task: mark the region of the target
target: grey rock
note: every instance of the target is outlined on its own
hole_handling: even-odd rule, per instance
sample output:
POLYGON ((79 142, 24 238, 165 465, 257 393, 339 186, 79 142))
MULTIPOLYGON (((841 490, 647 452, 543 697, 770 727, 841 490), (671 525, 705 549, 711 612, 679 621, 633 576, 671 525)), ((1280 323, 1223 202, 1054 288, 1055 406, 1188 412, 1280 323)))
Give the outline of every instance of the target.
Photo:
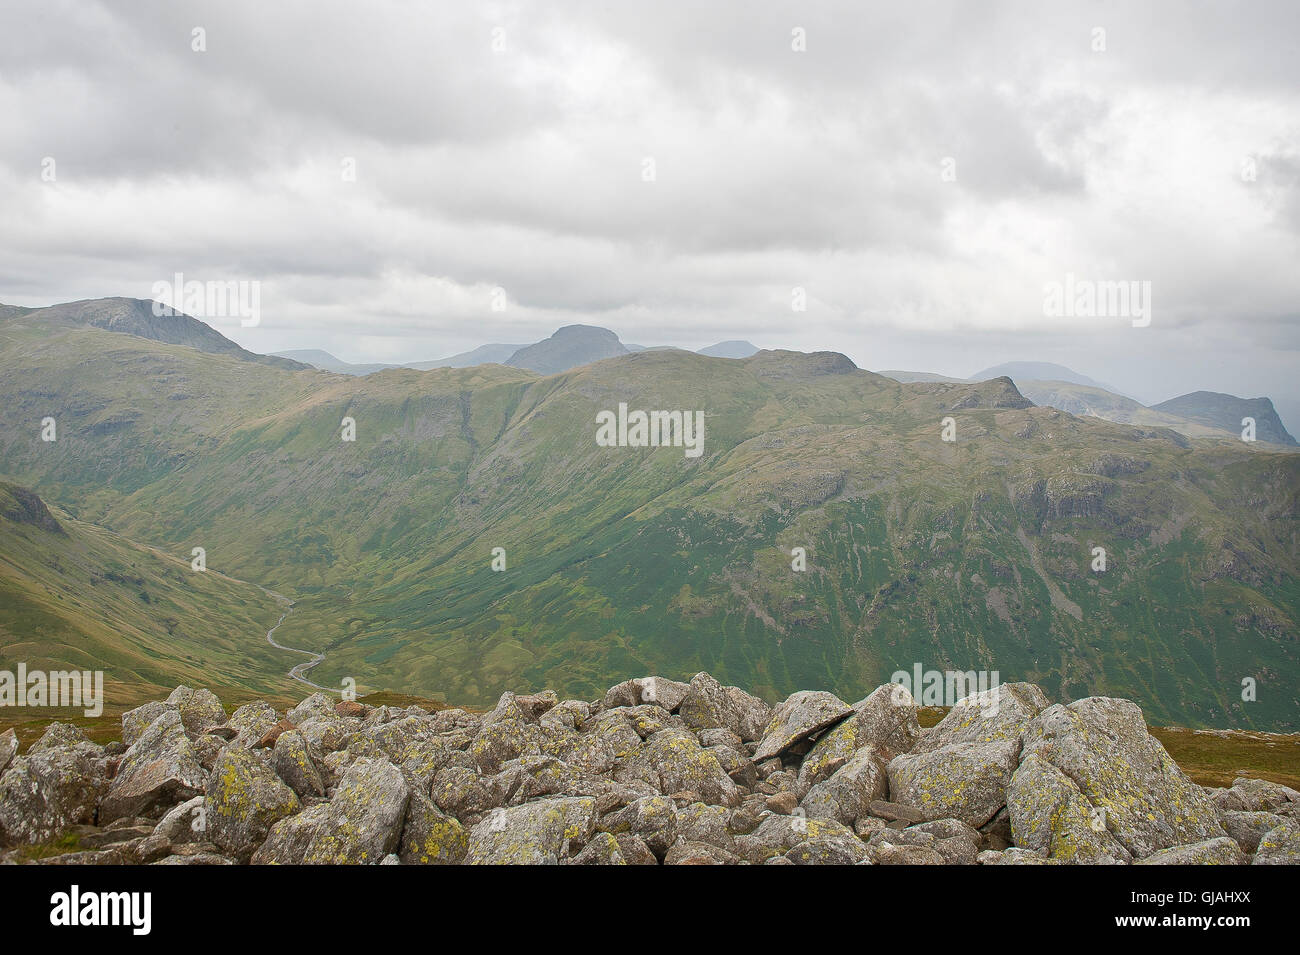
POLYGON ((1228 837, 1219 837, 1213 839, 1168 848, 1157 851, 1140 860, 1137 865, 1238 865, 1245 864, 1250 861, 1234 840, 1228 837))
POLYGON ((411 792, 402 773, 390 763, 364 758, 356 761, 347 771, 330 801, 329 813, 309 845, 304 860, 306 864, 376 864, 398 846, 411 792))
POLYGON ((170 809, 135 850, 138 862, 149 863, 171 853, 176 846, 206 841, 206 815, 202 809, 206 798, 202 795, 198 795, 170 809))
POLYGON ((736 688, 724 687, 705 671, 692 677, 686 696, 676 709, 687 726, 696 731, 712 728, 726 728, 745 741, 757 741, 769 718, 770 708, 761 700, 736 688))
POLYGON ((221 753, 208 777, 203 810, 209 839, 225 854, 245 863, 266 839, 271 828, 277 821, 301 811, 301 804, 295 793, 285 785, 263 761, 251 751, 232 746, 221 753))
POLYGON ((639 705, 645 703, 657 704, 667 711, 675 711, 686 697, 690 688, 689 684, 653 676, 624 681, 609 689, 605 695, 603 704, 606 709, 639 705))
POLYGON ((175 707, 159 701, 151 701, 123 713, 121 718, 122 732, 122 742, 128 747, 134 744, 153 721, 164 712, 175 707))
POLYGON ((105 823, 126 816, 142 815, 164 810, 204 792, 206 775, 183 725, 184 710, 166 709, 151 723, 125 753, 100 808, 99 819, 105 823))
POLYGON ((256 701, 237 708, 229 717, 228 725, 236 731, 235 742, 244 748, 253 748, 279 721, 276 710, 264 701, 256 701))
POLYGON ((959 742, 937 749, 897 756, 887 764, 890 798, 917 807, 927 819, 957 818, 976 828, 992 819, 1007 801, 1007 790, 1016 769, 1020 745, 1018 739, 997 739, 983 742, 959 742))
POLYGON ((194 689, 184 686, 179 686, 171 693, 166 702, 170 706, 178 709, 186 731, 192 735, 198 735, 225 723, 227 718, 220 699, 208 689, 194 689))
POLYGON ((293 730, 281 734, 273 746, 271 764, 276 774, 301 798, 312 796, 322 796, 326 793, 324 783, 308 749, 306 742, 300 732, 293 730))
POLYGON ((519 806, 501 809, 471 829, 466 862, 475 865, 504 864, 556 864, 577 855, 594 834, 596 822, 596 801, 590 797, 563 797, 539 800, 519 806))
POLYGON ((807 817, 833 819, 850 827, 858 817, 867 813, 871 802, 886 796, 889 780, 873 746, 869 746, 858 751, 840 768, 829 777, 811 787, 800 803, 807 817))
POLYGON ((286 713, 286 720, 296 727, 310 719, 323 717, 327 718, 335 716, 334 702, 331 697, 322 692, 312 694, 286 713))
POLYGON ((266 839, 250 858, 253 865, 300 865, 304 863, 308 849, 329 815, 329 803, 321 803, 305 809, 298 814, 281 819, 272 826, 266 839))
POLYGON ((435 865, 459 864, 468 852, 468 834, 456 818, 442 813, 428 796, 421 792, 412 790, 401 841, 400 858, 404 864, 435 865))
POLYGON ((602 818, 599 823, 599 828, 614 835, 629 833, 638 837, 658 856, 662 858, 678 837, 678 814, 673 800, 665 796, 659 795, 639 799, 621 809, 602 818))
POLYGON ((1226 811, 1219 814, 1220 823, 1231 838, 1233 838, 1244 852, 1251 853, 1256 852, 1261 839, 1269 832, 1285 822, 1282 816, 1269 812, 1247 811, 1226 811))
POLYGON ((854 712, 850 706, 830 693, 823 691, 797 691, 776 707, 753 756, 754 761, 761 761, 779 755, 792 745, 836 723, 854 712))
POLYGON ((654 734, 616 771, 616 780, 625 781, 629 778, 644 780, 665 796, 684 791, 697 792, 704 802, 716 805, 735 806, 739 801, 739 794, 735 784, 725 772, 714 754, 701 748, 694 734, 679 729, 669 728, 654 734))
POLYGON ((1300 822, 1289 818, 1285 823, 1266 833, 1260 841, 1254 859, 1254 865, 1293 865, 1300 864, 1300 822))
POLYGON ((1185 776, 1157 740, 1148 733, 1140 709, 1130 701, 1096 697, 1046 708, 1024 732, 1024 754, 1017 774, 1035 777, 1016 781, 1008 805, 1016 845, 1048 849, 1052 858, 1074 859, 1076 846, 1105 842, 1107 854, 1115 855, 1107 836, 1138 860, 1159 850, 1225 836, 1214 805, 1204 791, 1185 776), (1036 781, 1048 778, 1047 766, 1056 771, 1055 784, 1046 791, 1036 781))
POLYGON ((921 737, 917 704, 905 688, 898 684, 891 683, 880 687, 852 707, 853 713, 821 735, 803 760, 799 772, 800 785, 808 788, 828 777, 863 748, 872 747, 883 765, 896 756, 910 751, 921 737))
POLYGON ((0 845, 36 844, 49 841, 71 825, 93 823, 97 804, 108 784, 101 761, 95 759, 90 747, 49 749, 14 757, 0 780, 0 845))
POLYGON ((6 770, 18 750, 19 743, 14 730, 10 728, 0 734, 0 776, 6 770))

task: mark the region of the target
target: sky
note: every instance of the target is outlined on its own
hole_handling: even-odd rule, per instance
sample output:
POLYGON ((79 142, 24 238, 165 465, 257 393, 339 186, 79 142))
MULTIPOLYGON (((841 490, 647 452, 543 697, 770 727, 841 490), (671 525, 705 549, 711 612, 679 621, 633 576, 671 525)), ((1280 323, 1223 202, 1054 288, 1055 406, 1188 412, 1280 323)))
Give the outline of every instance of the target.
POLYGON ((1011 3, 725 2, 585 3, 81 2, 43 1, 0 4, 0 302, 30 306, 117 294, 148 299, 159 281, 260 282, 261 316, 254 328, 229 315, 197 315, 254 352, 320 347, 349 362, 404 362, 442 357, 488 342, 532 342, 569 323, 601 324, 636 344, 698 347, 736 337, 766 347, 842 351, 863 368, 921 370, 962 377, 1007 360, 1056 361, 1149 403, 1198 389, 1271 397, 1294 432, 1300 426, 1300 3, 1011 3), (1044 304, 1048 288, 1073 283, 1123 282, 1150 289, 1150 324, 1122 315, 1053 314, 1044 304))

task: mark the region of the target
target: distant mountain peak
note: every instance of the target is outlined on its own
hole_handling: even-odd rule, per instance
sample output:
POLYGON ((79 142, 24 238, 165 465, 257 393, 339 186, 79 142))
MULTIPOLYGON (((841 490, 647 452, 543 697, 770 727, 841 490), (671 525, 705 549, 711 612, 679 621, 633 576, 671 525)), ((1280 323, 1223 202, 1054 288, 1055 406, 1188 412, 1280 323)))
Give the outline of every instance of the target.
POLYGON ((519 349, 504 362, 508 366, 522 368, 546 375, 557 374, 585 364, 630 353, 615 333, 602 327, 578 324, 561 327, 547 339, 519 349))
POLYGON ((1209 426, 1235 433, 1242 431, 1242 419, 1249 417, 1255 420, 1257 440, 1297 447, 1297 440, 1286 430, 1269 397, 1244 398, 1224 393, 1197 391, 1150 406, 1154 410, 1174 414, 1209 426))
POLYGON ((1017 381, 1058 381, 1098 388, 1115 393, 1119 393, 1115 388, 1090 378, 1060 364, 1036 361, 1012 361, 999 364, 985 369, 970 377, 970 381, 981 381, 1005 376, 1017 381))
POLYGON ((698 354, 715 357, 738 359, 748 358, 761 350, 747 340, 726 340, 698 350, 698 354))
POLYGON ((24 321, 45 321, 62 326, 85 326, 122 334, 127 334, 167 344, 187 346, 208 354, 220 354, 256 363, 297 370, 309 368, 306 364, 280 357, 256 354, 243 348, 197 318, 169 308, 158 309, 161 314, 155 314, 154 301, 122 297, 110 297, 65 303, 24 311, 24 321))

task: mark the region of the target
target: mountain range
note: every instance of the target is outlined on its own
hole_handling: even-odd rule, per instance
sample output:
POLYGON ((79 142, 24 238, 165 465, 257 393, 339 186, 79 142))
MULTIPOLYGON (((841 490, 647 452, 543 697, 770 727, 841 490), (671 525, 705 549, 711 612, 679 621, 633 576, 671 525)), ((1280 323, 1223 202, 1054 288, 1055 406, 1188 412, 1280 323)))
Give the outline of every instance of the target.
MULTIPOLYGON (((187 318, 152 326, 142 306, 80 304, 0 312, 0 585, 5 588, 2 668, 15 658, 105 667, 117 693, 145 698, 175 681, 288 693, 287 671, 304 657, 270 647, 265 633, 287 611, 275 594, 295 601, 276 633, 277 643, 325 654, 310 679, 488 705, 505 687, 590 696, 630 671, 681 679, 702 670, 775 701, 797 688, 826 688, 849 700, 912 667, 997 671, 1003 681, 1029 680, 1064 698, 1103 694, 1137 699, 1153 722, 1295 731, 1300 710, 1300 586, 1297 582, 1300 455, 1275 442, 1248 444, 1203 424, 1208 436, 1037 406, 1012 379, 902 382, 857 368, 845 355, 764 350, 736 360, 671 349, 631 351, 553 373, 500 363, 344 376, 222 344, 187 318), (673 447, 601 447, 595 440, 596 413, 620 407, 704 412, 703 455, 692 459, 673 447), (42 419, 57 420, 57 441, 42 441, 42 419), (1243 679, 1258 684, 1258 700, 1243 701, 1243 679), (355 422, 355 441, 341 440, 344 417, 355 422), (188 569, 200 545, 209 570, 188 569)), ((569 333, 519 351, 544 369, 571 360, 569 333)), ((1198 400, 1158 414, 1213 415, 1214 401, 1198 400)))
MULTIPOLYGON (((646 346, 622 342, 614 332, 597 326, 572 325, 562 327, 547 339, 527 345, 495 343, 479 346, 473 350, 438 360, 409 363, 401 365, 367 363, 357 364, 345 362, 322 350, 306 349, 277 352, 276 357, 294 360, 324 370, 359 376, 394 368, 410 368, 425 370, 442 367, 458 368, 492 363, 527 369, 544 374, 554 374, 609 357, 651 350, 662 350, 671 346, 646 346)), ((755 354, 760 349, 746 341, 730 340, 700 349, 698 353, 715 357, 744 358, 755 354)))
POLYGON ((965 380, 930 373, 889 370, 880 373, 901 382, 976 382, 1003 375, 1012 378, 1021 392, 1037 405, 1052 407, 1074 415, 1098 417, 1119 423, 1170 428, 1189 437, 1241 439, 1244 417, 1254 418, 1256 425, 1256 440, 1294 447, 1297 440, 1288 432, 1270 399, 1266 397, 1248 399, 1226 394, 1204 391, 1180 396, 1149 406, 1063 366, 1044 362, 1011 362, 985 369, 965 380))

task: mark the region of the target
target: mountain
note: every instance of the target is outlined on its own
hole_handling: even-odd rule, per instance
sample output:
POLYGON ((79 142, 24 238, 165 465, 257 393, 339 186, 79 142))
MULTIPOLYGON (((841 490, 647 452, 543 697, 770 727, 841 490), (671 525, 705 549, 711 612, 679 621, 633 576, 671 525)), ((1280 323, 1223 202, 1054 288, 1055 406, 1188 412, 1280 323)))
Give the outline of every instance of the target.
POLYGON ((727 340, 698 350, 699 354, 715 357, 738 359, 748 358, 760 350, 747 341, 739 340, 727 340))
POLYGON ((968 379, 954 378, 933 373, 898 370, 883 370, 876 373, 903 383, 928 382, 937 382, 956 383, 968 381, 968 379))
MULTIPOLYGON (((860 370, 841 354, 764 351, 736 361, 671 350, 621 355, 552 377, 501 364, 424 372, 395 368, 359 378, 284 369, 76 324, 35 323, 23 314, 0 321, 0 460, 5 479, 37 492, 63 527, 114 535, 115 546, 185 556, 200 543, 212 568, 297 600, 276 639, 326 655, 311 678, 486 706, 505 688, 548 687, 586 699, 628 671, 687 677, 702 669, 775 701, 796 688, 818 687, 855 699, 900 669, 998 670, 1003 680, 1034 680, 1060 698, 1102 693, 1138 699, 1155 722, 1295 730, 1300 706, 1298 539, 1300 455, 1237 441, 1195 441, 1162 427, 1133 427, 1031 405, 1010 380, 904 384, 860 370), (600 447, 595 414, 620 405, 704 412, 703 454, 688 458, 681 448, 600 447), (41 442, 38 423, 48 414, 60 421, 58 442, 41 442), (1260 680, 1259 701, 1241 702, 1241 675, 1260 680), (356 419, 356 441, 339 441, 342 417, 356 419), (1089 569, 1097 545, 1109 555, 1105 574, 1089 569), (952 417, 957 441, 940 441, 941 419, 952 417), (805 547, 807 571, 791 569, 793 547, 805 547), (506 569, 492 571, 493 548, 504 549, 506 569)), ((283 678, 281 657, 259 664, 265 617, 220 631, 248 655, 240 680, 283 678)), ((57 572, 31 543, 9 562, 38 582, 57 572)), ((159 658, 158 672, 183 666, 175 655, 159 658)), ((107 634, 118 622, 107 613, 93 621, 107 634)))
POLYGON ((409 363, 406 367, 422 370, 445 367, 460 368, 489 363, 504 364, 513 355, 526 346, 517 344, 497 344, 482 345, 470 351, 451 356, 447 358, 433 361, 409 363))
POLYGON ((984 380, 1004 376, 1009 377, 1018 382, 1022 380, 1041 380, 1066 382, 1113 392, 1117 390, 1093 380, 1062 365, 1046 362, 1013 361, 990 367, 972 376, 969 380, 984 380))
POLYGON ((20 661, 30 670, 75 668, 105 671, 106 697, 117 710, 166 693, 179 682, 225 687, 246 693, 269 692, 282 697, 296 692, 284 673, 302 657, 272 648, 264 637, 284 610, 271 596, 252 585, 226 577, 218 571, 193 572, 186 549, 164 554, 61 512, 56 519, 39 496, 26 488, 0 481, 0 670, 13 672, 20 661))
POLYGON ((169 344, 183 345, 208 354, 227 355, 246 361, 287 369, 304 370, 306 364, 279 357, 255 354, 246 350, 197 319, 179 312, 154 316, 152 301, 117 297, 78 301, 35 309, 25 309, 13 314, 0 313, 0 320, 29 324, 34 327, 91 327, 169 344))
POLYGON ((299 349, 273 353, 273 357, 286 358, 322 370, 351 375, 365 375, 397 366, 386 364, 356 364, 343 361, 325 351, 317 349, 299 349))
MULTIPOLYGON (((966 380, 977 381, 999 376, 1011 376, 1022 394, 1036 405, 1056 408, 1074 415, 1090 416, 1134 426, 1168 428, 1191 438, 1240 439, 1242 417, 1256 417, 1258 440, 1295 446, 1268 398, 1247 399, 1201 391, 1149 407, 1062 366, 1041 362, 1011 362, 989 368, 966 380), (1032 377, 1035 373, 1059 376, 1044 378, 1032 377)), ((963 380, 925 372, 889 370, 878 373, 901 382, 955 382, 963 380)))
POLYGON ((1255 418, 1257 440, 1296 447, 1297 441, 1284 427, 1268 397, 1246 399, 1226 394, 1204 391, 1199 391, 1171 399, 1152 406, 1153 410, 1167 413, 1240 435, 1243 417, 1255 418))
POLYGON ((600 327, 583 325, 562 326, 549 338, 516 351, 504 364, 537 372, 544 375, 555 374, 597 361, 630 353, 612 331, 600 327))

